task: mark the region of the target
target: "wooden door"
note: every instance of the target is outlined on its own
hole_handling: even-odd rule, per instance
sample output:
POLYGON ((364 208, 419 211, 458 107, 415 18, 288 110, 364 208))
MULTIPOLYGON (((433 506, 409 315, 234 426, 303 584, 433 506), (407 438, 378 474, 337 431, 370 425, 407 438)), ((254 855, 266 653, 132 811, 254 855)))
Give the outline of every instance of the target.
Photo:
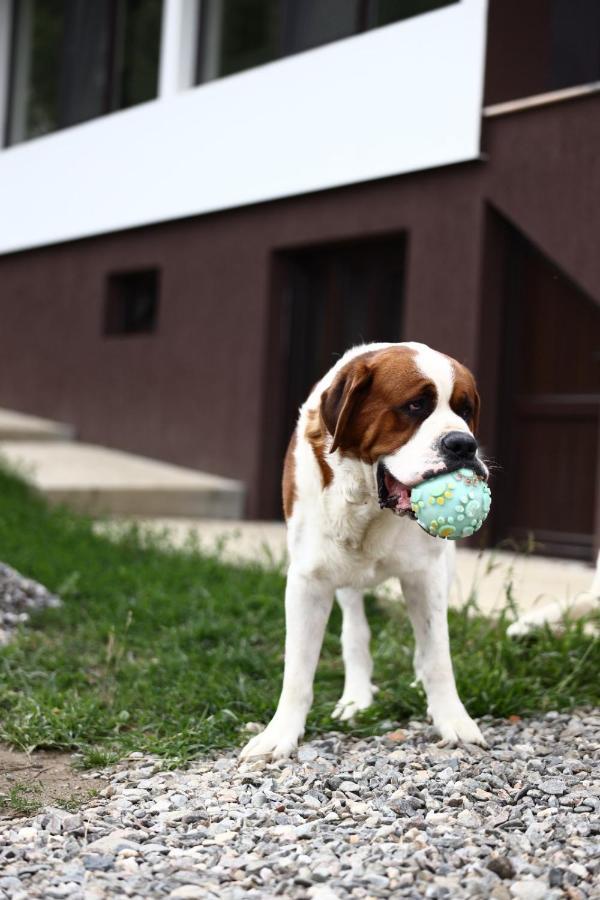
POLYGON ((313 386, 349 347, 363 342, 400 340, 405 258, 405 235, 336 244, 321 245, 278 254, 275 261, 268 383, 269 398, 261 496, 262 516, 281 517, 280 480, 284 454, 296 423, 299 409, 313 386))
POLYGON ((509 255, 504 342, 504 374, 502 385, 499 461, 501 468, 495 489, 497 538, 515 540, 521 546, 533 538, 536 552, 588 559, 592 558, 597 495, 600 416, 600 306, 593 301, 528 242, 515 234, 509 255))

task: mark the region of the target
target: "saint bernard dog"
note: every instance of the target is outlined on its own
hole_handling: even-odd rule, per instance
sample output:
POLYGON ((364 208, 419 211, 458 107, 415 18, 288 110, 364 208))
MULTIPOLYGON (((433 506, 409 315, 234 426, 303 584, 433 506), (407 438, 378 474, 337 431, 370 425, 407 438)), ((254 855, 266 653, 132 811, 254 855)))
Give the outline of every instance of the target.
POLYGON ((457 693, 450 654, 447 620, 447 599, 454 571, 454 543, 430 536, 414 521, 410 503, 411 489, 430 476, 467 466, 485 478, 489 475, 475 440, 480 402, 472 373, 457 361, 420 343, 372 343, 350 349, 316 385, 301 409, 284 463, 283 492, 290 562, 285 595, 286 634, 283 685, 276 712, 265 730, 253 737, 242 751, 242 758, 265 757, 278 760, 293 753, 302 735, 313 694, 313 679, 334 594, 343 612, 342 645, 345 675, 344 691, 332 714, 343 721, 370 706, 375 691, 369 645, 370 635, 363 604, 363 590, 373 588, 389 577, 398 576, 415 637, 414 669, 426 692, 429 714, 443 741, 486 744, 477 724, 470 718, 457 693))

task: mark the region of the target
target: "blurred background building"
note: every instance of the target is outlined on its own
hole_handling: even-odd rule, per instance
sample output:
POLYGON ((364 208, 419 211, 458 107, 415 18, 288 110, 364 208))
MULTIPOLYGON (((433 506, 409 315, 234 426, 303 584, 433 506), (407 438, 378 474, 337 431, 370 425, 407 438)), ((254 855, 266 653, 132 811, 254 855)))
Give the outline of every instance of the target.
POLYGON ((248 485, 248 517, 278 517, 281 460, 300 403, 311 386, 346 347, 360 341, 418 339, 450 353, 475 369, 484 399, 481 438, 498 464, 491 542, 534 535, 547 553, 590 559, 599 530, 600 329, 600 2, 590 0, 279 0, 0 0, 0 330, 0 405, 73 423, 82 438, 241 479, 248 485))

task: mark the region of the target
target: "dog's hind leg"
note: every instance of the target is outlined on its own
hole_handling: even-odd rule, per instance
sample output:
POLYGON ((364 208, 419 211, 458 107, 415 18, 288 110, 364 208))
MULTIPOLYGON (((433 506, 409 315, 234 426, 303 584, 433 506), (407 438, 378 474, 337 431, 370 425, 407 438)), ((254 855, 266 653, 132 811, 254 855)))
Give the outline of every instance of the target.
POLYGON ((345 681, 343 693, 332 714, 333 719, 347 720, 353 717, 357 712, 370 706, 376 689, 371 682, 373 665, 369 647, 370 632, 365 612, 362 592, 352 588, 343 588, 336 591, 336 598, 342 610, 343 617, 342 632, 342 650, 345 668, 345 681))

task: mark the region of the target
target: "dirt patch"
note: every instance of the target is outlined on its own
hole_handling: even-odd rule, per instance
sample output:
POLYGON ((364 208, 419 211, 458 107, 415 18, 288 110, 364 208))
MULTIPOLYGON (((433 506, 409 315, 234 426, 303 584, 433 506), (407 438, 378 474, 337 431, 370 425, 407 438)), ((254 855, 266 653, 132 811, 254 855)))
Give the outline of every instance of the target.
POLYGON ((106 786, 106 782, 74 768, 72 756, 67 753, 39 751, 29 754, 0 747, 0 820, 10 818, 22 817, 35 814, 42 806, 53 805, 76 809, 89 799, 100 789, 106 786))

